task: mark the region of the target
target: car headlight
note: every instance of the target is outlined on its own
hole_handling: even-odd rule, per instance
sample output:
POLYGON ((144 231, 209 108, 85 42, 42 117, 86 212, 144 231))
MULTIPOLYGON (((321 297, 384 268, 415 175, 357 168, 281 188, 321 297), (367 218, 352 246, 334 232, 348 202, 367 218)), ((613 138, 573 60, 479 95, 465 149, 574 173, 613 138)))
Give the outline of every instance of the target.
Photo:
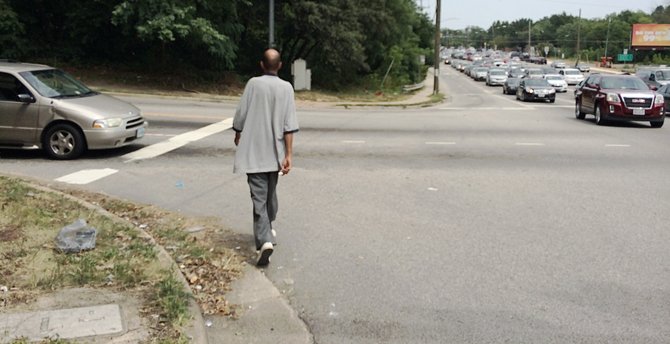
POLYGON ((661 95, 656 95, 654 103, 657 104, 664 104, 664 97, 661 95))
POLYGON ((93 128, 98 129, 111 128, 118 127, 123 123, 123 119, 119 118, 109 118, 111 119, 98 120, 94 121, 93 126, 93 128))
POLYGON ((527 93, 534 93, 534 90, 531 88, 527 88, 525 89, 527 93))
POLYGON ((614 102, 618 103, 619 102, 619 98, 617 94, 613 93, 608 93, 606 99, 609 102, 614 102))

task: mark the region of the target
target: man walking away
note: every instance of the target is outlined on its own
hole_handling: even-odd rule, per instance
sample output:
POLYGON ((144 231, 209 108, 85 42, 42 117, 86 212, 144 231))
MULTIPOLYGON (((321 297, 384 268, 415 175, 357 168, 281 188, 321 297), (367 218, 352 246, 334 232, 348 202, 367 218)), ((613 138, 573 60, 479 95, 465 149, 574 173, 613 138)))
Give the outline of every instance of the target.
POLYGON ((236 132, 234 142, 237 147, 234 165, 234 173, 246 173, 253 205, 253 228, 256 248, 259 252, 257 266, 268 265, 274 249, 272 223, 275 219, 278 209, 276 190, 279 175, 287 175, 292 167, 292 152, 293 134, 299 130, 295 108, 294 91, 290 83, 280 79, 277 75, 282 65, 279 52, 274 49, 269 49, 264 52, 260 65, 265 75, 249 79, 234 116, 233 128, 236 132))

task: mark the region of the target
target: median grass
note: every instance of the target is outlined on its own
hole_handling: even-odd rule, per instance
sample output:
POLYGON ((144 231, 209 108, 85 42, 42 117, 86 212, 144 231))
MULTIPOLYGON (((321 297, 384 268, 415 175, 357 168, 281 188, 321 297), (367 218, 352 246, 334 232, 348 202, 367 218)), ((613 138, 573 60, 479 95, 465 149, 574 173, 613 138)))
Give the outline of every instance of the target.
MULTIPOLYGON (((237 243, 226 243, 228 232, 212 219, 191 219, 146 205, 140 205, 78 190, 59 190, 66 193, 53 192, 22 180, 0 176, 0 286, 8 287, 8 292, 0 294, 0 312, 10 311, 34 300, 40 295, 67 288, 83 287, 108 289, 117 292, 131 292, 135 295, 141 295, 142 307, 140 312, 151 329, 150 343, 186 343, 183 328, 189 321, 188 302, 194 297, 206 314, 235 315, 235 307, 227 303, 224 296, 230 284, 241 272, 245 257, 234 249, 237 243), (64 253, 57 248, 54 240, 59 230, 78 219, 85 219, 89 226, 97 229, 96 247, 92 250, 75 253, 64 253), (159 246, 163 247, 177 263, 167 266, 158 259, 159 246), (178 270, 185 276, 192 288, 197 287, 192 295, 173 272, 178 270), (86 206, 67 195, 70 194, 94 202, 98 207, 86 206), (189 231, 199 224, 197 233, 189 231)), ((45 343, 65 343, 56 339, 45 339, 45 343)), ((15 343, 24 343, 20 338, 15 343)))

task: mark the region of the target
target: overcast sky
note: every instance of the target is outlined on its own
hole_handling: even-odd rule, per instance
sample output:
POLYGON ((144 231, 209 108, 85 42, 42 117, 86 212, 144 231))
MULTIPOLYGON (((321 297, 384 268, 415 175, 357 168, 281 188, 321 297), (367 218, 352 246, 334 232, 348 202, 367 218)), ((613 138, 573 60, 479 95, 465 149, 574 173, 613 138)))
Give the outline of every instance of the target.
MULTIPOLYGON (((525 18, 530 18, 535 21, 554 14, 565 12, 570 15, 578 16, 580 8, 582 12, 582 18, 602 18, 609 14, 629 10, 641 10, 647 13, 652 12, 657 6, 670 4, 670 0, 560 0, 442 0, 441 27, 453 29, 462 29, 468 26, 477 26, 488 29, 495 20, 510 21, 525 18)), ((417 4, 422 5, 430 18, 434 20, 436 0, 415 0, 417 4)))

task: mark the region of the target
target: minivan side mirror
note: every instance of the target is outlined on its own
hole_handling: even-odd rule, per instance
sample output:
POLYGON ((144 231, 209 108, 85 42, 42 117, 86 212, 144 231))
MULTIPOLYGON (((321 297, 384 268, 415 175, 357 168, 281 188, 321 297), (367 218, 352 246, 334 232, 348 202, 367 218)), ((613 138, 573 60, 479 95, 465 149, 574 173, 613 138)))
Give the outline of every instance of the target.
POLYGON ((656 77, 655 79, 655 74, 650 74, 649 79, 651 81, 655 81, 656 77))
POLYGON ((28 94, 18 94, 18 98, 20 102, 25 103, 33 103, 36 101, 34 97, 32 95, 28 94))

